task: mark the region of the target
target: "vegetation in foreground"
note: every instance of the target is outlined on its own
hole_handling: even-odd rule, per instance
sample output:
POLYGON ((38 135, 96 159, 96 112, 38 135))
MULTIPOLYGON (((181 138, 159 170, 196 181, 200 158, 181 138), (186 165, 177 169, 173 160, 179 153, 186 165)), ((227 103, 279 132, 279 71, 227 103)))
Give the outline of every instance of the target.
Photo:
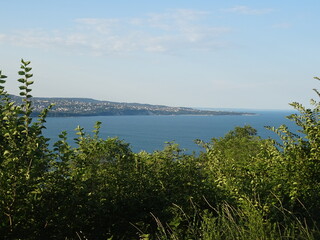
POLYGON ((208 143, 197 141, 204 148, 200 155, 187 154, 175 144, 168 144, 162 151, 133 153, 128 144, 116 138, 103 139, 99 138, 99 128, 101 123, 97 122, 93 134, 86 134, 81 126, 76 129, 78 137, 74 140, 78 147, 71 147, 67 141, 67 132, 59 134, 60 140, 54 144, 54 149, 49 148, 48 141, 42 133, 49 108, 42 111, 37 120, 32 119, 33 106, 30 86, 33 84, 30 63, 22 60, 18 79, 23 100, 22 104, 15 103, 3 86, 6 76, 0 72, 0 205, 0 235, 2 239, 156 239, 164 240, 187 239, 319 239, 320 185, 320 141, 319 102, 312 100, 313 109, 307 109, 298 103, 290 104, 300 112, 288 117, 302 129, 299 134, 291 133, 285 125, 273 130, 278 133, 282 142, 277 142, 271 139, 261 139, 257 134, 256 130, 249 126, 237 127, 221 138, 215 139, 208 143))

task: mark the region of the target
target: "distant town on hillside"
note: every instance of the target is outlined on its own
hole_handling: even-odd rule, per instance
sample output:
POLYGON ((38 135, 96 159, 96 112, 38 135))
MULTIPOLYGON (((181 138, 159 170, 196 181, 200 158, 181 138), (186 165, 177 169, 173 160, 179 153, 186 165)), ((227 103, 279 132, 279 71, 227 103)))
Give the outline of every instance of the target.
MULTIPOLYGON (((156 105, 133 103, 125 103, 119 102, 103 101, 87 98, 44 98, 34 97, 33 102, 34 114, 37 115, 45 108, 52 104, 54 104, 53 108, 49 112, 48 116, 60 117, 77 116, 109 116, 132 115, 246 115, 249 113, 228 111, 211 111, 185 107, 172 107, 161 105, 156 105)), ((22 98, 17 96, 11 96, 18 103, 22 103, 22 98)))

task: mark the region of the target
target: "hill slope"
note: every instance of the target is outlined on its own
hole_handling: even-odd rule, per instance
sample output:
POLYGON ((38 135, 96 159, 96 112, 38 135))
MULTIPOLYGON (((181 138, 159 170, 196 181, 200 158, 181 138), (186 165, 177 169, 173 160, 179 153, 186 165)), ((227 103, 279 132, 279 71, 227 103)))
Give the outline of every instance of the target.
MULTIPOLYGON (((243 115, 248 113, 225 111, 210 111, 184 107, 172 107, 161 105, 156 105, 133 103, 128 103, 103 101, 87 98, 40 98, 34 97, 33 100, 34 113, 37 114, 47 107, 51 104, 55 105, 49 113, 49 116, 55 116, 59 117, 68 116, 101 116, 124 115, 243 115)), ((11 96, 18 104, 23 98, 15 96, 11 96)))

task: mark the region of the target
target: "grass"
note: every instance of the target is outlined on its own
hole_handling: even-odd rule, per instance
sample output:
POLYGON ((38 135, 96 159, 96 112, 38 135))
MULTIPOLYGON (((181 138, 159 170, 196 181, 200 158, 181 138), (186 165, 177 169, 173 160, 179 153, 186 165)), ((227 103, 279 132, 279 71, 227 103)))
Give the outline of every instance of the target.
POLYGON ((192 216, 188 215, 179 207, 175 206, 177 211, 175 221, 165 224, 161 223, 159 219, 154 216, 158 226, 158 230, 153 238, 148 234, 141 235, 141 240, 157 239, 158 240, 193 240, 197 239, 206 240, 289 240, 293 239, 306 240, 314 240, 319 239, 320 233, 317 227, 310 228, 305 219, 299 219, 291 213, 283 209, 281 213, 291 220, 283 223, 273 222, 265 217, 262 211, 259 207, 255 206, 249 201, 246 200, 241 207, 236 208, 225 203, 218 209, 214 209, 206 210, 202 212, 198 212, 196 208, 192 216))

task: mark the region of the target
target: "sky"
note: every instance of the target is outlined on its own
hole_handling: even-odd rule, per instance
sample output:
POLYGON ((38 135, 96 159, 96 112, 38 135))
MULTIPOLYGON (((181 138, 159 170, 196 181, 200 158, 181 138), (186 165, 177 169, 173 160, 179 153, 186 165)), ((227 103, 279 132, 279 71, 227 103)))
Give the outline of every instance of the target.
POLYGON ((311 98, 317 98, 312 88, 320 88, 320 83, 312 78, 320 75, 319 57, 320 53, 320 13, 320 1, 316 0, 297 1, 293 0, 244 1, 240 0, 163 0, 159 1, 141 0, 57 0, 53 1, 41 0, 0 0, 1 5, 0 24, 0 69, 8 78, 6 85, 7 91, 12 94, 18 94, 19 90, 17 81, 21 58, 31 61, 34 77, 33 96, 42 97, 81 97, 120 102, 131 102, 190 107, 222 108, 281 109, 290 109, 289 102, 299 102, 307 106, 311 98))

